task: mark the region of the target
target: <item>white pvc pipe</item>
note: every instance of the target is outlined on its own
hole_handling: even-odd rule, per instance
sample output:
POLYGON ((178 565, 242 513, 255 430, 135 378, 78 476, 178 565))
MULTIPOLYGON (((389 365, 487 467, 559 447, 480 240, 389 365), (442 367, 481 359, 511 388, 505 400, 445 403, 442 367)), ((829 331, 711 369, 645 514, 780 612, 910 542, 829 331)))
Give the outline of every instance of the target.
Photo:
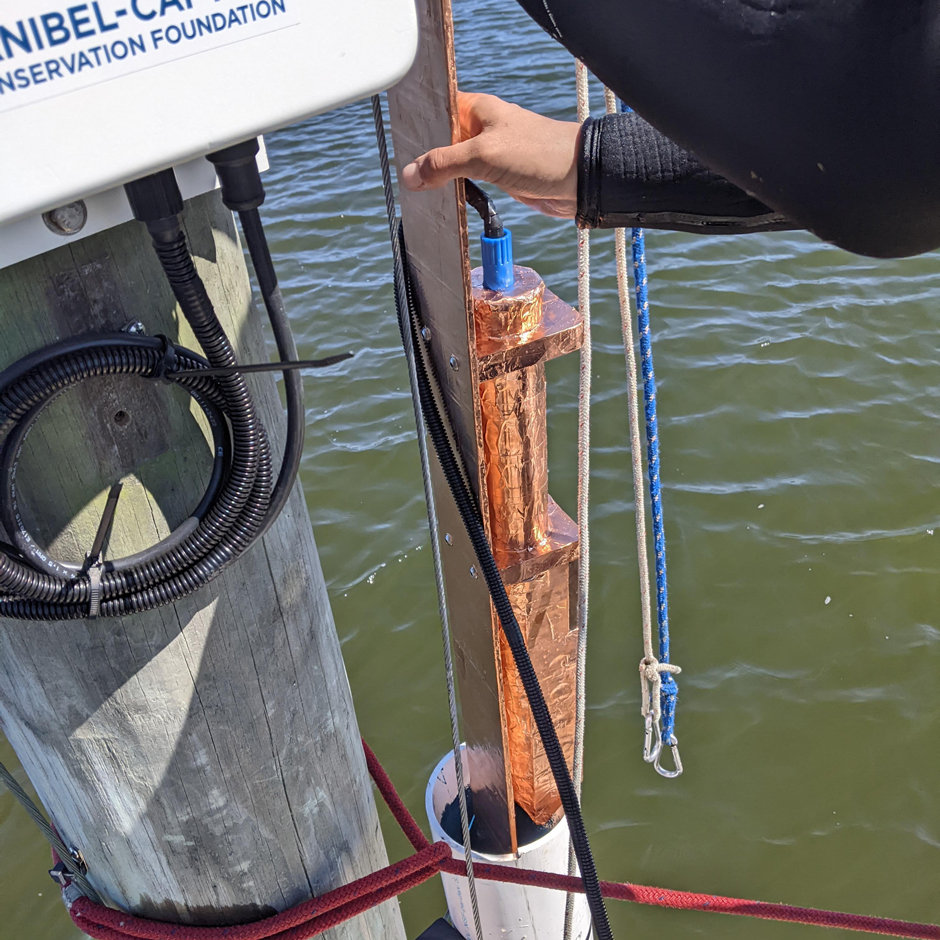
MULTIPOLYGON (((477 879, 476 886, 483 936, 478 940, 560 940, 564 929, 566 894, 557 890, 477 879)), ((567 874, 569 835, 567 822, 564 818, 551 831, 534 842, 520 847, 516 855, 490 855, 473 851, 474 862, 504 865, 515 868, 567 874)), ((464 859, 464 847, 449 837, 441 826, 442 811, 458 796, 453 753, 449 753, 437 766, 431 776, 426 791, 426 810, 434 841, 446 841, 454 858, 464 859)), ((441 876, 451 921, 466 940, 475 940, 467 878, 442 872, 441 876)), ((590 914, 585 895, 577 895, 571 940, 586 940, 590 931, 590 914)))

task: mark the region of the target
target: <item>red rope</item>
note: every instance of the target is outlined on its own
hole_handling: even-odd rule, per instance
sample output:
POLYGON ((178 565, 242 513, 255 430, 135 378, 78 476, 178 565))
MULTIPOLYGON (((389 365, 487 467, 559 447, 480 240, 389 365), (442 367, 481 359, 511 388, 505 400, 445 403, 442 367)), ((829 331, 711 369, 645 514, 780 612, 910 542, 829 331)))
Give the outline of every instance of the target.
POLYGON ((426 847, 429 843, 422 830, 412 816, 397 792, 390 778, 365 740, 361 739, 366 758, 367 764, 370 774, 385 802, 395 819, 415 849, 420 850, 426 847))
MULTIPOLYGON (((893 936, 940 940, 940 925, 916 923, 779 904, 621 883, 601 881, 601 890, 605 898, 667 908, 720 913, 860 931, 893 936)), ((583 894, 584 889, 580 878, 538 871, 514 869, 474 862, 474 876, 483 879, 583 894)), ((441 870, 452 874, 466 876, 466 867, 463 861, 450 857, 441 862, 441 870)))
MULTIPOLYGON (((246 925, 215 927, 176 925, 141 918, 99 905, 81 896, 68 909, 77 927, 95 940, 307 940, 362 913, 426 881, 439 872, 466 876, 465 862, 453 858, 445 842, 430 843, 398 795, 392 783, 368 745, 362 741, 370 773, 388 807, 417 852, 406 859, 270 917, 246 925)), ((730 914, 926 940, 940 940, 940 926, 785 905, 612 882, 600 882, 605 898, 669 908, 730 914)), ((473 868, 476 878, 578 893, 585 891, 579 877, 476 863, 473 868)))
POLYGON ((208 927, 176 925, 141 918, 99 905, 82 896, 73 903, 70 912, 75 924, 88 935, 103 940, 125 940, 130 937, 139 940, 214 940, 299 940, 313 936, 429 879, 439 871, 441 861, 451 853, 443 842, 434 844, 399 862, 273 916, 245 925, 225 927, 208 927))

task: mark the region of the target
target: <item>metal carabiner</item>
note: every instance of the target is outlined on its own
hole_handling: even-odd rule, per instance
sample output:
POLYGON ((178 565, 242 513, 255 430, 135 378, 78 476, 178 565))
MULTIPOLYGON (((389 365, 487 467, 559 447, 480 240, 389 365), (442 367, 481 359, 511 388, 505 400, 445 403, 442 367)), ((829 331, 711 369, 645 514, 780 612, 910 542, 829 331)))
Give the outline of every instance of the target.
POLYGON ((658 764, 663 744, 660 724, 654 721, 652 711, 648 711, 645 717, 645 730, 644 739, 643 758, 645 762, 650 763, 658 764), (656 743, 654 748, 653 741, 654 728, 655 729, 656 743))
POLYGON ((683 772, 683 767, 679 753, 677 740, 675 735, 671 735, 669 741, 669 746, 672 753, 675 769, 671 771, 663 768, 660 763, 662 755, 662 741, 660 736, 660 747, 653 761, 655 770, 663 777, 672 779, 680 776, 683 772))

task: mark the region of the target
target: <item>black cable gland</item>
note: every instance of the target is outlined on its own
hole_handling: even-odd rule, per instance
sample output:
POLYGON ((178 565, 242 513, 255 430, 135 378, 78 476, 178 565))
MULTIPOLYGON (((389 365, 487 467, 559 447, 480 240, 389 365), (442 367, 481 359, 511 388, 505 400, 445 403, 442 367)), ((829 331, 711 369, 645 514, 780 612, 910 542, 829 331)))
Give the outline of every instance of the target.
POLYGON ((170 168, 125 184, 124 188, 135 219, 147 224, 149 229, 153 224, 170 221, 177 223, 183 209, 183 201, 173 168, 170 168))
POLYGON ((260 147, 257 137, 209 154, 206 158, 213 163, 220 181, 223 203, 229 210, 242 212, 257 208, 264 202, 265 192, 256 160, 260 147))

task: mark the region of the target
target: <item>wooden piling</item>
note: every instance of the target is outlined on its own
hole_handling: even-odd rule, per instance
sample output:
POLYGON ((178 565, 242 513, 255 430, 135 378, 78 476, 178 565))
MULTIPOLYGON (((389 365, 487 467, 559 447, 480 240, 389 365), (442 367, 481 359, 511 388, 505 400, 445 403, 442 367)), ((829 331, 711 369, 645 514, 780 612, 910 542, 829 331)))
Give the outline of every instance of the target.
MULTIPOLYGON (((132 617, 48 624, 0 620, 0 723, 63 838, 82 850, 92 883, 111 903, 144 916, 188 924, 231 924, 250 921, 351 881, 387 863, 341 654, 302 490, 296 485, 287 508, 266 538, 209 585, 181 602, 132 617)), ((29 527, 56 556, 79 561, 90 545, 111 483, 124 482, 108 550, 115 558, 157 542, 188 515, 206 486, 211 459, 204 420, 185 394, 161 383, 128 378, 91 380, 52 403, 27 438, 17 480, 29 527)), ((114 330, 139 319, 149 332, 198 348, 173 298, 141 224, 129 223, 0 271, 0 367, 56 339, 87 331, 114 330)), ((268 359, 231 213, 212 192, 188 203, 184 221, 199 272, 242 362, 268 359)), ((404 938, 395 900, 323 935, 332 938, 404 938)), ((248 379, 279 456, 283 412, 271 374, 248 379)))

